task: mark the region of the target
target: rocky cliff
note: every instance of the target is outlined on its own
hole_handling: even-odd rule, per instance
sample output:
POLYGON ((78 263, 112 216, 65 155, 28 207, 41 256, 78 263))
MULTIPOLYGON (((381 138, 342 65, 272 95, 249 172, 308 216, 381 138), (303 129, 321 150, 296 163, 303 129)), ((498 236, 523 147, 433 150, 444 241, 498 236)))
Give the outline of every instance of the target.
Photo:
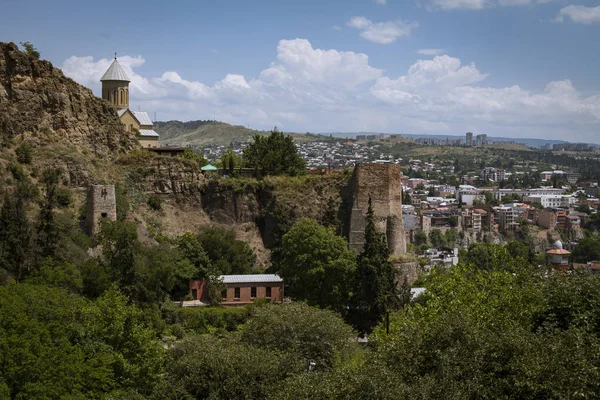
POLYGON ((114 108, 106 102, 94 95, 92 91, 64 76, 61 70, 56 68, 48 61, 34 59, 18 49, 14 43, 0 43, 0 134, 18 140, 26 140, 34 146, 53 146, 63 144, 67 147, 76 147, 107 159, 137 146, 135 138, 124 130, 114 108))

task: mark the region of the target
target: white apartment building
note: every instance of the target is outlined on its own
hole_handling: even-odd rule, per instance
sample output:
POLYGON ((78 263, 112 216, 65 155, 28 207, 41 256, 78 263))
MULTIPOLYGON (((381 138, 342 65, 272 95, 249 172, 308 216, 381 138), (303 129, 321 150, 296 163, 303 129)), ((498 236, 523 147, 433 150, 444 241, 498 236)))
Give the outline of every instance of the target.
POLYGON ((544 208, 567 208, 571 205, 576 203, 577 199, 575 197, 563 195, 533 195, 529 196, 524 196, 524 202, 535 203, 540 204, 544 208))

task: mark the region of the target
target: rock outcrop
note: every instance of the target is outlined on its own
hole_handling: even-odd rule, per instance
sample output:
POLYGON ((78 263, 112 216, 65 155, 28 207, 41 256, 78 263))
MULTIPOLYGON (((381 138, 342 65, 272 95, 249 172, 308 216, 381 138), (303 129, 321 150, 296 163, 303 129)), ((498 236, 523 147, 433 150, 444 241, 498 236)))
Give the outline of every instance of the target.
POLYGON ((137 141, 133 135, 125 131, 114 108, 109 104, 96 96, 88 89, 65 77, 61 70, 56 68, 48 61, 34 59, 18 49, 14 43, 0 43, 0 134, 29 141, 33 145, 44 146, 61 144, 78 147, 99 156, 109 158, 137 146, 137 141))

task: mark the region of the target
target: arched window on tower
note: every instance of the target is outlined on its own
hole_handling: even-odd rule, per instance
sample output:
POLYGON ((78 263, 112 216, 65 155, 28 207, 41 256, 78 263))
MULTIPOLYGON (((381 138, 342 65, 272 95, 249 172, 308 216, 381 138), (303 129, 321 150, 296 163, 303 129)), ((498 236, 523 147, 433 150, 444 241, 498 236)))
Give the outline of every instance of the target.
POLYGON ((129 102, 129 95, 127 87, 125 90, 126 102, 125 102, 128 106, 129 102))
POLYGON ((113 92, 113 102, 115 105, 118 101, 117 91, 116 88, 113 92))
POLYGON ((123 104, 124 102, 124 94, 122 89, 120 89, 120 103, 123 104))

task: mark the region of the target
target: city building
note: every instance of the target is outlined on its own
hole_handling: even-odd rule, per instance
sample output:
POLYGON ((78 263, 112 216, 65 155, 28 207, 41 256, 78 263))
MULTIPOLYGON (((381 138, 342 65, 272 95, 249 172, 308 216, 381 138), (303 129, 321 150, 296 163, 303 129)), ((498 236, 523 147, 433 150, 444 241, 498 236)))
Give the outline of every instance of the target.
POLYGON ((473 133, 471 132, 467 132, 466 135, 466 146, 473 146, 473 133))
POLYGON ((495 217, 494 218, 496 223, 501 231, 507 232, 511 232, 515 230, 517 225, 515 219, 513 208, 502 206, 497 207, 493 207, 495 217))
POLYGON ((566 220, 567 216, 564 210, 559 208, 552 209, 547 209, 539 211, 538 216, 538 225, 548 229, 553 228, 559 227, 565 229, 566 227, 566 220))
POLYGON ((153 123, 147 113, 142 111, 133 111, 129 109, 129 86, 130 80, 126 73, 119 63, 115 55, 114 60, 100 80, 102 84, 102 98, 112 104, 117 110, 118 116, 128 132, 135 132, 142 147, 147 148, 157 148, 159 136, 153 129, 153 123))
MULTIPOLYGON (((252 303, 255 299, 267 299, 273 302, 282 302, 284 297, 284 286, 283 281, 278 275, 272 274, 252 274, 248 275, 222 275, 218 277, 226 287, 222 294, 221 306, 238 306, 252 303)), ((205 280, 192 280, 189 282, 190 294, 193 301, 198 301, 207 305, 210 301, 209 281, 205 280)))
POLYGON ((458 248, 454 248, 450 249, 426 249, 423 256, 429 260, 429 266, 439 266, 447 268, 457 265, 459 261, 458 252, 458 248))
POLYGON ((577 199, 573 196, 561 195, 532 195, 523 197, 523 201, 530 203, 535 203, 539 204, 544 208, 567 208, 572 205, 576 203, 577 199))

